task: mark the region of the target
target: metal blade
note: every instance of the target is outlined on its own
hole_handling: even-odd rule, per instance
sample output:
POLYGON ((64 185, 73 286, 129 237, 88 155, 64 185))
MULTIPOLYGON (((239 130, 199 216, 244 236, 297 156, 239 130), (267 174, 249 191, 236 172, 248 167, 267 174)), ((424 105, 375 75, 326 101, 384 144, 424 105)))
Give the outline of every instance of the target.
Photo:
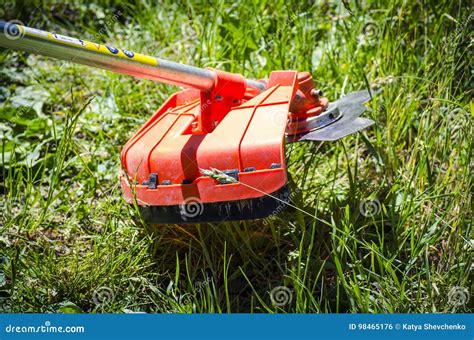
POLYGON ((370 126, 375 123, 371 119, 356 117, 357 118, 346 122, 339 122, 329 126, 323 129, 310 132, 303 136, 299 141, 334 141, 342 138, 350 134, 357 132, 370 126))
POLYGON ((363 104, 369 101, 372 97, 370 92, 366 90, 354 92, 348 94, 344 97, 330 104, 328 110, 333 110, 337 108, 342 116, 332 123, 321 128, 310 131, 297 137, 295 141, 334 141, 366 128, 375 123, 372 119, 358 117, 367 109, 363 104))

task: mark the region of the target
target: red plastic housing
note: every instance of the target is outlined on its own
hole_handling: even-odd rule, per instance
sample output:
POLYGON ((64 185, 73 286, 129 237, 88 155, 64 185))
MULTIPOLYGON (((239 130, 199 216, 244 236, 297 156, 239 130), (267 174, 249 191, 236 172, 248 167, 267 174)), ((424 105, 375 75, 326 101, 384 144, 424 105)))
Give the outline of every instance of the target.
POLYGON ((179 205, 185 203, 187 198, 198 198, 204 203, 228 201, 257 198, 275 192, 287 183, 284 149, 285 132, 291 102, 298 86, 297 71, 279 71, 271 73, 267 90, 257 95, 245 87, 245 78, 217 71, 216 83, 213 91, 204 93, 194 90, 186 90, 172 95, 163 105, 125 145, 121 155, 122 166, 124 170, 121 176, 121 184, 125 198, 131 204, 135 196, 139 205, 150 206, 179 205), (238 183, 222 184, 212 178, 203 176, 199 170, 211 168, 226 171, 230 170, 238 175, 238 183))

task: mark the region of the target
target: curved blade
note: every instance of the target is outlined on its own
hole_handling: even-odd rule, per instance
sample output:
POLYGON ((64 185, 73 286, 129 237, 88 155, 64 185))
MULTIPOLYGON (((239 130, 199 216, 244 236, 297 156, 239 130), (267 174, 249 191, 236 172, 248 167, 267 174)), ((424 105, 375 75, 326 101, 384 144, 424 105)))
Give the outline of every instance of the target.
POLYGON ((370 92, 366 90, 354 92, 348 94, 342 98, 330 104, 328 110, 335 107, 341 112, 342 117, 338 119, 331 124, 327 125, 322 128, 313 130, 298 136, 297 141, 334 141, 353 133, 357 132, 374 124, 374 121, 370 119, 360 117, 366 108, 363 104, 369 101, 372 97, 370 92))

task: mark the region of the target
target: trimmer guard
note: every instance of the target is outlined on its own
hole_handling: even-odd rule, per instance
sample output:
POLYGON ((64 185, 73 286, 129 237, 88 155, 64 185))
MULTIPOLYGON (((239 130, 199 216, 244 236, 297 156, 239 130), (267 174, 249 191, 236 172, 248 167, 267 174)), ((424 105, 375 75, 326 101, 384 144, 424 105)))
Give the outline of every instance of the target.
POLYGON ((125 198, 129 203, 138 202, 146 221, 152 223, 192 223, 212 220, 216 221, 260 218, 282 209, 282 201, 288 197, 286 167, 284 152, 284 138, 290 104, 297 88, 297 72, 291 71, 271 72, 267 90, 248 100, 244 98, 234 98, 228 106, 231 110, 219 114, 222 118, 214 122, 213 130, 207 133, 195 133, 194 129, 204 105, 222 111, 222 100, 229 100, 228 96, 221 97, 215 93, 205 101, 201 91, 187 90, 174 94, 126 144, 121 155, 123 167, 121 183, 125 198), (200 170, 216 168, 239 181, 235 183, 224 184, 213 178, 203 176, 200 170))

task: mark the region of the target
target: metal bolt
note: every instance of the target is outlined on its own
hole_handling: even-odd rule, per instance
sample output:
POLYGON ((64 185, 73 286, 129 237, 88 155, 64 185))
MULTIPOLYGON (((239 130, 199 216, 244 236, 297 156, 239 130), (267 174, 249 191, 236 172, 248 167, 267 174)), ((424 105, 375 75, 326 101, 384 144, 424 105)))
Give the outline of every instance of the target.
POLYGON ((318 98, 324 95, 324 92, 321 90, 317 89, 313 89, 311 92, 311 95, 315 97, 316 98, 318 98))

